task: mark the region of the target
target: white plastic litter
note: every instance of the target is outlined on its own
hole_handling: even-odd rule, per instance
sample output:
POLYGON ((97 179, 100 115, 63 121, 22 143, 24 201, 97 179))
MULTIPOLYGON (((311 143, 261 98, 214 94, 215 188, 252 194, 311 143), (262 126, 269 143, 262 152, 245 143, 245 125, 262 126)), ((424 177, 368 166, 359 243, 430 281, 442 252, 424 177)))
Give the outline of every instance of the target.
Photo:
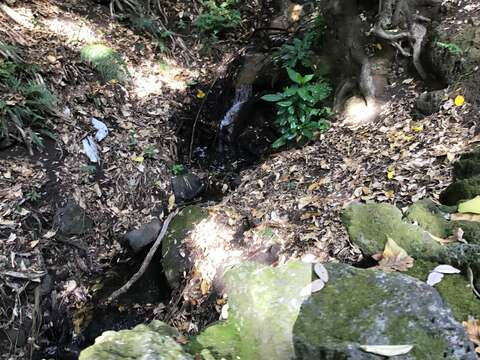
POLYGON ((99 156, 97 146, 94 140, 91 136, 88 136, 82 140, 83 148, 85 153, 91 162, 96 163, 100 162, 99 161, 99 156))
POLYGON ((427 284, 431 286, 433 286, 441 282, 444 276, 443 274, 435 271, 432 271, 428 276, 427 280, 427 284))
POLYGON ((108 129, 106 125, 101 121, 93 117, 91 118, 91 122, 94 127, 97 131, 95 135, 95 139, 100 142, 108 135, 108 129))
POLYGON ((454 274, 462 272, 458 269, 452 266, 448 265, 439 265, 432 271, 438 272, 444 274, 454 274))

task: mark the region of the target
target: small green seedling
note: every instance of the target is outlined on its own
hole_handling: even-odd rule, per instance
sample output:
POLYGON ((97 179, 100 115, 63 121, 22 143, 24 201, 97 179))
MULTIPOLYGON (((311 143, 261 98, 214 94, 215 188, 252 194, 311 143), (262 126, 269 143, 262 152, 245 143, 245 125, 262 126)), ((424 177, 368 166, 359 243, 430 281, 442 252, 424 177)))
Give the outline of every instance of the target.
POLYGON ((31 202, 35 202, 41 199, 41 194, 36 191, 36 189, 32 189, 31 191, 26 194, 26 199, 31 202))
POLYGON ((185 172, 185 168, 183 164, 174 164, 171 169, 172 173, 175 175, 180 175, 185 172))

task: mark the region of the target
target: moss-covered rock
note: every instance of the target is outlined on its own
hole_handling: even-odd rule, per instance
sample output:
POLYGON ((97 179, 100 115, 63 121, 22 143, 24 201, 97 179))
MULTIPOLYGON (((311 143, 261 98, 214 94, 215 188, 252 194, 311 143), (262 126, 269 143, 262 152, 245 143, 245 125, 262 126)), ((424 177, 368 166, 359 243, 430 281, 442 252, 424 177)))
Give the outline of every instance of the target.
POLYGON ((411 206, 406 213, 406 218, 412 222, 418 224, 421 228, 438 237, 445 238, 453 234, 452 233, 450 223, 447 218, 447 213, 441 210, 431 199, 425 199, 417 202, 411 206))
POLYGON ((155 320, 147 325, 139 325, 130 330, 110 331, 104 332, 101 336, 96 339, 95 344, 82 351, 78 360, 118 360, 122 359, 139 360, 155 359, 158 360, 193 360, 193 357, 185 352, 180 345, 174 339, 178 334, 176 330, 159 321, 155 320))
POLYGON ((184 208, 171 222, 167 233, 162 242, 162 263, 167 280, 172 288, 178 287, 182 279, 184 271, 188 271, 190 267, 189 259, 183 246, 183 242, 189 232, 194 229, 195 225, 207 217, 208 213, 204 208, 192 205, 184 208))
POLYGON ((480 149, 476 149, 475 151, 468 153, 462 155, 458 161, 453 164, 453 175, 455 179, 460 180, 468 178, 475 176, 480 175, 480 149))
MULTIPOLYGON (((450 306, 457 321, 466 321, 470 315, 474 318, 480 318, 480 301, 477 299, 472 290, 469 283, 464 274, 449 274, 444 276, 441 282, 435 286, 435 287, 442 297, 450 306)), ((422 281, 426 280, 429 274, 438 264, 431 262, 419 260, 416 260, 413 267, 408 270, 407 274, 412 276, 422 281)))
POLYGON ((286 264, 277 268, 267 267, 254 263, 245 263, 237 267, 228 270, 224 276, 226 290, 229 300, 229 316, 227 321, 210 327, 195 339, 193 345, 197 351, 201 348, 207 348, 219 358, 224 357, 228 359, 275 359, 279 360, 292 358, 294 353, 292 338, 292 330, 304 297, 300 296, 301 289, 312 281, 312 265, 295 261, 291 261, 286 264))
POLYGON ((325 264, 330 280, 322 290, 309 296, 301 296, 301 290, 315 278, 310 264, 292 261, 278 268, 264 267, 257 264, 247 263, 231 269, 225 275, 230 308, 228 320, 213 325, 191 341, 188 347, 191 353, 200 353, 202 349, 208 349, 215 358, 240 359, 381 359, 375 355, 363 352, 359 346, 363 344, 414 344, 414 349, 407 355, 395 357, 399 359, 475 359, 464 329, 455 321, 451 311, 435 289, 411 277, 402 274, 358 269, 342 264, 325 264))
POLYGON ((390 237, 410 255, 414 257, 429 258, 437 258, 438 254, 441 249, 441 245, 435 241, 420 227, 403 221, 401 212, 397 207, 383 203, 375 204, 353 204, 347 207, 342 215, 342 219, 348 231, 350 238, 362 251, 366 255, 371 255, 383 251, 387 238, 390 237))
POLYGON ((359 344, 379 345, 412 344, 415 346, 410 353, 394 358, 404 359, 476 359, 464 330, 454 319, 451 311, 435 289, 411 277, 398 273, 386 273, 374 270, 361 270, 341 264, 326 264, 330 279, 324 289, 308 298, 303 304, 293 330, 296 355, 298 359, 378 359, 382 358, 359 350, 359 344))
POLYGON ((451 206, 456 205, 462 200, 467 200, 471 199, 480 194, 480 176, 475 176, 465 179, 456 181, 449 185, 440 195, 440 200, 443 204, 451 206))
POLYGON ((451 214, 455 211, 456 207, 439 206, 429 199, 424 199, 412 205, 408 210, 406 214, 407 219, 419 225, 423 229, 436 236, 444 239, 453 235, 457 229, 461 228, 464 233, 462 238, 471 244, 480 244, 480 223, 471 221, 452 221, 448 220, 451 214))

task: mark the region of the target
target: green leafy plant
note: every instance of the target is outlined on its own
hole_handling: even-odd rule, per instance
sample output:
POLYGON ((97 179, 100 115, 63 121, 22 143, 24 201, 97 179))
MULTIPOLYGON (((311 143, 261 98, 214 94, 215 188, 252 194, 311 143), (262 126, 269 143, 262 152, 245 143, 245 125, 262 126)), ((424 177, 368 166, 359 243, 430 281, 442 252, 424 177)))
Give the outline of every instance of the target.
POLYGON ((95 165, 83 165, 80 167, 80 171, 89 175, 94 175, 97 169, 95 165))
POLYGON ((83 61, 85 61, 94 67, 98 72, 104 81, 108 81, 112 80, 123 81, 127 80, 129 73, 126 65, 120 54, 114 50, 102 44, 91 44, 83 47, 81 51, 81 57, 83 61))
POLYGON ((229 30, 237 27, 241 22, 241 16, 239 11, 233 7, 238 4, 238 0, 203 0, 202 3, 204 10, 197 18, 194 22, 194 25, 201 31, 205 33, 209 33, 214 36, 226 30, 229 30))
POLYGON ((175 175, 180 175, 184 173, 185 172, 185 168, 183 164, 174 164, 171 168, 172 173, 175 175))
POLYGON ((294 38, 290 41, 284 44, 275 52, 273 56, 275 61, 285 68, 295 68, 299 64, 307 68, 313 67, 312 61, 314 54, 313 50, 311 49, 314 36, 313 33, 309 32, 302 37, 304 38, 294 38))
POLYGON ((327 98, 331 92, 331 88, 327 83, 322 80, 312 83, 314 76, 313 74, 303 76, 299 73, 290 68, 286 68, 290 79, 294 84, 285 88, 283 92, 262 96, 263 100, 276 103, 277 107, 277 112, 276 123, 279 127, 282 135, 272 144, 273 148, 278 148, 293 140, 300 142, 311 140, 317 132, 327 130, 329 125, 327 118, 332 114, 328 107, 322 106, 319 103, 327 98))
POLYGON ((36 189, 32 189, 31 191, 26 194, 26 199, 31 202, 35 202, 39 200, 40 200, 41 196, 40 193, 37 192, 36 189))
POLYGON ((453 43, 448 43, 438 42, 437 40, 436 45, 439 47, 445 49, 451 54, 457 56, 463 55, 462 54, 463 52, 461 48, 457 45, 453 43))
POLYGON ((147 158, 154 159, 159 152, 159 150, 152 145, 147 145, 144 150, 143 152, 146 159, 147 158))
POLYGON ((0 59, 0 92, 3 96, 0 100, 0 139, 8 139, 13 138, 26 144, 31 154, 32 152, 31 143, 41 146, 43 144, 41 135, 45 135, 54 139, 54 135, 49 130, 50 124, 48 119, 55 115, 57 110, 57 100, 44 83, 42 77, 37 72, 39 68, 35 65, 27 64, 22 62, 18 63, 8 60, 0 59))

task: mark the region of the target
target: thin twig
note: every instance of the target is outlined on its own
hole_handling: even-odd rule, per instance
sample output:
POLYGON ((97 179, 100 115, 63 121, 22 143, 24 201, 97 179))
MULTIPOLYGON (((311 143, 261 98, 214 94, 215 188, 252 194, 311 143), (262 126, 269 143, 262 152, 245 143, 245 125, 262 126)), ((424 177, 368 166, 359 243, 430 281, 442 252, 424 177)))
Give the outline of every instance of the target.
POLYGON ((192 156, 194 139, 195 135, 196 127, 198 121, 209 94, 216 83, 218 81, 219 75, 217 75, 215 79, 210 86, 204 98, 196 115, 196 117, 193 124, 191 137, 190 141, 189 152, 189 162, 191 162, 192 156))
POLYGON ((477 298, 480 298, 480 294, 475 287, 474 283, 473 272, 470 266, 467 268, 468 278, 469 282, 473 292, 477 298))
POLYGON ((164 223, 162 227, 161 231, 152 247, 151 247, 140 268, 122 287, 112 293, 108 298, 108 302, 111 302, 118 297, 128 291, 133 284, 144 274, 150 263, 153 257, 161 243, 168 229, 169 224, 173 218, 177 215, 180 210, 179 208, 173 212, 169 214, 164 223))

